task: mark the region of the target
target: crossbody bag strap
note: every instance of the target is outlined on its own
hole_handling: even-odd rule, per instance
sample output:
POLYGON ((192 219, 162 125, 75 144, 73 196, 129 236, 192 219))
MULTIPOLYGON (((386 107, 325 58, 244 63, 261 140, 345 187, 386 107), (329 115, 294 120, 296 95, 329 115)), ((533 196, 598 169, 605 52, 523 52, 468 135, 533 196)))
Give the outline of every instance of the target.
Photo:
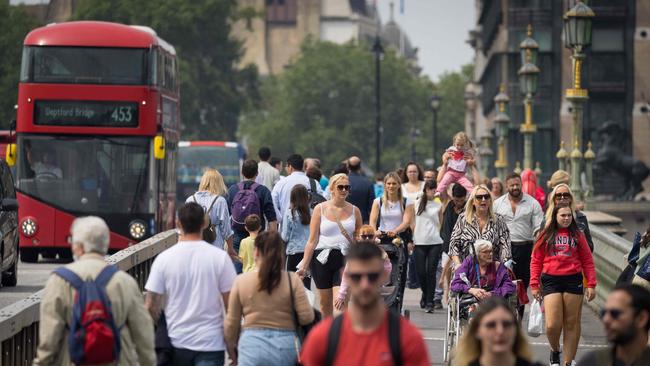
MULTIPOLYGON (((346 239, 349 243, 351 246, 354 242, 347 231, 342 224, 338 215, 334 213, 335 221, 338 226, 341 233, 346 239)), ((353 205, 352 215, 356 214, 355 213, 353 205)))
POLYGON ((295 330, 298 332, 299 324, 295 307, 293 290, 290 273, 291 272, 287 271, 287 277, 289 282, 290 298, 291 303, 292 315, 295 330))

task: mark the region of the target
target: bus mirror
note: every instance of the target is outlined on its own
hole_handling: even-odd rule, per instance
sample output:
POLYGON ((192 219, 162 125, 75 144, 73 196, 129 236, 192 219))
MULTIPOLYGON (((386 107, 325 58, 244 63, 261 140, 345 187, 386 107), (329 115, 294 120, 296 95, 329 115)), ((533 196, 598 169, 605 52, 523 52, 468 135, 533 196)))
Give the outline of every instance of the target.
POLYGON ((16 144, 12 143, 11 143, 7 145, 6 150, 6 158, 5 158, 7 165, 11 167, 15 165, 16 161, 16 156, 17 158, 16 151, 17 151, 16 144))
POLYGON ((156 136, 154 139, 154 155, 155 159, 161 160, 165 158, 165 140, 163 136, 156 136))

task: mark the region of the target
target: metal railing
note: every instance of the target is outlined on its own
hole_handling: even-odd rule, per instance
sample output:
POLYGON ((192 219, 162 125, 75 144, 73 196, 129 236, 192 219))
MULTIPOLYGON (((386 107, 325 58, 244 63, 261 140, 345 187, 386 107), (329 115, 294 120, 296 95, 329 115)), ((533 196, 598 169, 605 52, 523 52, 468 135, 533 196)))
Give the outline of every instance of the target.
MULTIPOLYGON (((0 365, 8 366, 15 365, 31 365, 36 353, 38 342, 38 332, 40 312, 40 303, 43 292, 43 289, 22 300, 0 310, 0 365)), ((144 286, 154 259, 157 255, 177 242, 177 234, 175 230, 171 230, 156 235, 138 244, 118 252, 108 258, 107 262, 128 273, 137 280, 140 290, 144 290, 144 286)))
POLYGON ((598 311, 603 308, 606 298, 615 286, 618 277, 627 265, 626 256, 629 252, 632 246, 631 242, 615 234, 608 230, 591 224, 590 230, 594 244, 594 259, 597 275, 596 298, 589 305, 593 310, 598 311))

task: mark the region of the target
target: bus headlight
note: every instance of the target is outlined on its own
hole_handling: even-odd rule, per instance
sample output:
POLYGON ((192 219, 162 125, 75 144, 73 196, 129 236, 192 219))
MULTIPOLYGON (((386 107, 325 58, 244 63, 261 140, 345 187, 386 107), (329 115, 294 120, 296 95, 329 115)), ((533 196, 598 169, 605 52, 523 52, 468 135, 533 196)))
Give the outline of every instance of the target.
POLYGON ((23 220, 21 224, 21 230, 24 236, 28 238, 29 238, 33 237, 36 233, 38 229, 36 222, 33 218, 29 217, 23 220))
POLYGON ((139 220, 133 220, 129 225, 129 232, 132 238, 137 240, 141 239, 145 236, 146 232, 146 225, 143 221, 139 220))

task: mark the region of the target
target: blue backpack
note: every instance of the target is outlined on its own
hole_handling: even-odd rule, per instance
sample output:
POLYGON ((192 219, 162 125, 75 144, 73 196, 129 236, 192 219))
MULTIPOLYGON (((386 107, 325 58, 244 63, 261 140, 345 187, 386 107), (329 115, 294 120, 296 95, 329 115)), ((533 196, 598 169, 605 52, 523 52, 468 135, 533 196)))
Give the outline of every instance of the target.
POLYGON ((115 266, 109 265, 104 268, 94 280, 85 281, 72 271, 63 267, 56 269, 54 273, 70 283, 76 291, 68 340, 70 359, 75 365, 88 365, 118 362, 120 351, 120 336, 119 329, 116 325, 112 314, 110 301, 106 293, 106 285, 118 270, 115 266))

